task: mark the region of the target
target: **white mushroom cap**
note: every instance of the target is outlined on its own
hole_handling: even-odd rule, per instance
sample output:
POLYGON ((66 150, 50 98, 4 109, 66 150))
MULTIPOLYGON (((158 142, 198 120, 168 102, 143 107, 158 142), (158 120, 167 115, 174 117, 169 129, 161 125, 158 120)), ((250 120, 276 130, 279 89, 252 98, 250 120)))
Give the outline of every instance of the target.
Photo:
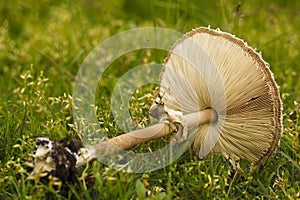
POLYGON ((173 49, 167 57, 163 71, 161 75, 160 87, 158 95, 165 108, 183 112, 184 115, 203 110, 207 108, 213 108, 218 114, 218 121, 214 123, 199 126, 198 129, 189 130, 189 134, 194 135, 194 140, 193 149, 200 157, 204 157, 208 152, 220 153, 227 158, 245 158, 259 165, 263 164, 274 151, 278 145, 280 137, 282 133, 282 105, 278 87, 269 68, 269 64, 262 59, 260 54, 257 53, 242 40, 230 34, 216 30, 200 27, 188 33, 174 45, 173 49))

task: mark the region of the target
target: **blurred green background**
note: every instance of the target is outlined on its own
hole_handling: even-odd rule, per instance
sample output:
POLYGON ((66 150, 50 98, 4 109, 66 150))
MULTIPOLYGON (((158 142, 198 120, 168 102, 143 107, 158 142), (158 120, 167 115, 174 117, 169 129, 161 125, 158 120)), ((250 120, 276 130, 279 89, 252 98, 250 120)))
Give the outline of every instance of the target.
MULTIPOLYGON (((300 79, 300 53, 299 49, 300 31, 300 0, 272 0, 260 1, 232 0, 228 1, 222 0, 113 0, 74 0, 60 1, 42 0, 38 1, 28 0, 1 0, 0 5, 0 181, 0 199, 43 199, 47 198, 62 199, 100 198, 107 199, 142 199, 147 197, 154 199, 197 199, 201 198, 242 199, 293 199, 300 198, 300 146, 299 128, 300 79), (26 162, 33 160, 31 154, 35 149, 34 138, 41 135, 58 139, 70 134, 77 135, 72 125, 72 91, 77 71, 87 54, 104 40, 120 32, 139 27, 162 27, 176 30, 185 33, 199 26, 210 26, 234 34, 262 53, 263 58, 269 63, 279 86, 284 106, 284 133, 279 151, 266 164, 261 170, 250 174, 246 168, 236 171, 219 157, 210 157, 201 161, 192 154, 160 171, 142 175, 129 174, 115 171, 99 164, 95 164, 88 169, 96 175, 96 184, 90 191, 82 185, 73 188, 65 198, 52 188, 37 183, 33 184, 27 180, 26 162)), ((162 62, 166 53, 140 51, 135 54, 122 57, 114 64, 119 66, 121 70, 107 72, 108 79, 101 87, 105 93, 99 92, 99 119, 105 132, 113 135, 120 132, 113 124, 109 106, 108 96, 121 73, 136 65, 142 64, 146 61, 162 62)), ((145 88, 131 103, 133 117, 138 118, 146 115, 154 94, 152 89, 145 88), (135 102, 144 95, 145 104, 135 102)))
MULTIPOLYGON (((0 4, 1 44, 1 73, 5 77, 17 75, 32 64, 36 68, 44 70, 47 76, 53 76, 59 79, 63 78, 65 83, 61 83, 52 94, 56 96, 65 92, 71 93, 70 83, 81 63, 90 50, 104 40, 120 32, 137 27, 163 27, 173 29, 185 33, 198 26, 209 26, 230 32, 245 40, 253 47, 263 52, 264 59, 269 62, 279 79, 286 69, 287 64, 294 69, 299 69, 297 62, 299 58, 297 46, 299 27, 299 15, 300 1, 253 1, 249 2, 240 0, 230 1, 215 0, 211 1, 198 1, 194 0, 188 1, 181 0, 175 1, 150 1, 136 0, 96 1, 90 0, 76 1, 7 1, 3 0, 0 4)), ((5 87, 1 87, 2 94, 12 83, 12 79, 3 78, 5 87)), ((290 76, 290 71, 282 76, 290 76)))

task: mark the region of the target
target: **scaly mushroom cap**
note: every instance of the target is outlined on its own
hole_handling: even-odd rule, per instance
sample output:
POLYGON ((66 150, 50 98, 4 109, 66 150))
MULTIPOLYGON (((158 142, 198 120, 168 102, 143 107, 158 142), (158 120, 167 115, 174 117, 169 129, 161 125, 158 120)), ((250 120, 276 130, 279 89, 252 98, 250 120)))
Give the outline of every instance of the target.
POLYGON ((159 99, 167 109, 181 111, 184 115, 203 110, 207 108, 213 108, 218 114, 218 121, 214 123, 202 125, 196 129, 189 129, 189 135, 193 135, 193 149, 200 157, 204 157, 208 152, 220 153, 227 158, 245 158, 259 165, 263 164, 274 151, 278 145, 280 137, 282 133, 282 105, 278 87, 269 68, 269 64, 262 59, 260 54, 257 53, 242 40, 228 33, 200 27, 186 34, 186 36, 177 41, 166 59, 164 68, 160 77, 160 86, 158 94, 159 99))

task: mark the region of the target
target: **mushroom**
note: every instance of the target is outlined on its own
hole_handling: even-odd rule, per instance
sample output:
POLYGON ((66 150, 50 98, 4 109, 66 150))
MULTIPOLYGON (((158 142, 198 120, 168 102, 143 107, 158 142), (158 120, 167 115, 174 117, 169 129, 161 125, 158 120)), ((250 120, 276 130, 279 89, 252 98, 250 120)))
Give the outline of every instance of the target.
MULTIPOLYGON (((183 140, 190 140, 193 144, 193 148, 197 155, 202 158, 209 153, 220 153, 226 158, 245 158, 258 165, 264 164, 278 146, 280 137, 282 133, 282 105, 278 87, 269 68, 269 64, 264 61, 259 53, 250 47, 242 40, 228 33, 201 27, 191 31, 176 42, 165 61, 164 67, 160 76, 160 85, 156 99, 150 111, 150 116, 160 122, 156 124, 118 136, 91 147, 82 148, 76 156, 76 167, 80 166, 91 160, 100 158, 106 154, 110 154, 119 149, 127 149, 140 143, 162 137, 169 134, 176 134, 172 141, 183 140), (115 145, 119 148, 111 148, 115 145)), ((48 155, 43 155, 44 159, 48 155)))
MULTIPOLYGON (((261 166, 274 151, 278 145, 280 137, 282 134, 282 105, 278 87, 269 68, 269 64, 262 59, 261 54, 257 53, 242 40, 231 34, 207 28, 198 28, 186 34, 186 36, 177 42, 165 62, 164 68, 160 78, 161 84, 165 87, 160 87, 158 95, 165 108, 182 112, 184 116, 191 113, 209 111, 216 111, 218 120, 213 123, 207 123, 203 124, 199 120, 199 126, 194 133, 194 138, 193 149, 201 158, 211 151, 214 153, 220 153, 226 158, 245 158, 261 166)), ((189 120, 186 125, 189 127, 189 120)))

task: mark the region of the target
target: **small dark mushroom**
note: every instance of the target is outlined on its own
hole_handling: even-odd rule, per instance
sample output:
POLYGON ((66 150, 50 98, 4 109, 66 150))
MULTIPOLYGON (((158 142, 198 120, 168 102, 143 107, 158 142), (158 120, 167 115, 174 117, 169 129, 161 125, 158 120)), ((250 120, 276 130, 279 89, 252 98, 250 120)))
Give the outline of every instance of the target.
POLYGON ((70 183, 73 184, 77 182, 77 172, 76 165, 79 149, 83 147, 82 142, 77 139, 72 137, 68 137, 62 140, 56 141, 44 137, 36 138, 36 143, 38 147, 34 157, 35 157, 34 162, 34 168, 32 174, 33 177, 40 177, 40 181, 45 184, 49 183, 50 179, 57 178, 62 182, 62 189, 67 189, 70 183))

